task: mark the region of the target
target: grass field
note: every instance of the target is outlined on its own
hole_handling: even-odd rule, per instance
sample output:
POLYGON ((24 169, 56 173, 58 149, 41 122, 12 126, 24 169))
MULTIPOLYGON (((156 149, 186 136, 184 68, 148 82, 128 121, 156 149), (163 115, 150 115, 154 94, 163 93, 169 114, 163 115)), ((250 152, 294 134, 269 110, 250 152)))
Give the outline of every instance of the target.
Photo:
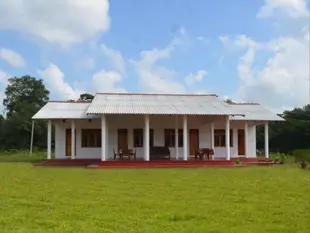
MULTIPOLYGON (((127 169, 91 170, 80 168, 33 167, 30 163, 0 162, 0 225, 1 233, 12 232, 16 233, 23 232, 92 232, 145 232, 149 233, 168 232, 241 232, 258 233, 267 232, 274 233, 278 232, 309 233, 310 205, 309 201, 310 185, 310 175, 308 170, 303 170, 293 165, 274 166, 270 167, 254 166, 242 168, 156 169, 127 169)), ((34 156, 31 160, 35 161, 40 159, 34 156)), ((2 155, 2 161, 7 160, 2 155)))

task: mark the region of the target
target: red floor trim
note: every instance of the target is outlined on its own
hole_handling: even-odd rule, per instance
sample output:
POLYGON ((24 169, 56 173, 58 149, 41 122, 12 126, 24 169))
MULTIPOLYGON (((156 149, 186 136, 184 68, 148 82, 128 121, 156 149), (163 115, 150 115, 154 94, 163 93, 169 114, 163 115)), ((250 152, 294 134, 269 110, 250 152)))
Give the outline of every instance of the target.
POLYGON ((233 158, 230 160, 221 159, 211 160, 190 160, 186 161, 182 160, 164 160, 146 161, 132 160, 102 161, 99 159, 56 159, 48 160, 35 164, 37 166, 79 166, 91 168, 152 168, 152 167, 156 168, 160 167, 164 168, 173 167, 242 167, 247 164, 270 164, 267 159, 255 158, 243 158, 239 160, 243 161, 238 166, 236 163, 237 158, 233 158))

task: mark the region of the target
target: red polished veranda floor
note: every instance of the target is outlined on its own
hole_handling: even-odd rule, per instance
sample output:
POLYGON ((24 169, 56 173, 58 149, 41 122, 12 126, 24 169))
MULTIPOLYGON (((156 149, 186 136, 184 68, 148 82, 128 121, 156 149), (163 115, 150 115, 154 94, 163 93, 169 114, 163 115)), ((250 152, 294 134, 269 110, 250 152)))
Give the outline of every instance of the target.
POLYGON ((272 163, 265 158, 238 158, 242 161, 242 165, 236 165, 236 158, 232 158, 231 160, 220 159, 212 160, 190 160, 186 161, 182 160, 160 160, 150 161, 128 160, 105 161, 101 161, 100 159, 56 159, 48 160, 34 164, 37 166, 81 166, 91 168, 132 168, 136 167, 136 168, 169 167, 212 167, 216 166, 221 167, 241 167, 247 164, 268 164, 272 163))

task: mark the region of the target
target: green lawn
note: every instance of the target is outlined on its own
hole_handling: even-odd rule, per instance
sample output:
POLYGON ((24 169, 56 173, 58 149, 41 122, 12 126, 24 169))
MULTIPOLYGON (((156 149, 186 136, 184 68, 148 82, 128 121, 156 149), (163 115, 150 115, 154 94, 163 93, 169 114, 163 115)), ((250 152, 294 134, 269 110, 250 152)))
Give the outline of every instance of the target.
POLYGON ((309 170, 304 170, 292 165, 266 167, 254 166, 243 168, 156 169, 132 169, 90 170, 82 168, 33 167, 30 163, 0 162, 0 225, 1 233, 12 232, 16 233, 23 232, 31 233, 42 232, 141 232, 145 233, 174 232, 228 232, 271 233, 280 232, 309 233, 310 205, 309 201, 310 189, 309 170))

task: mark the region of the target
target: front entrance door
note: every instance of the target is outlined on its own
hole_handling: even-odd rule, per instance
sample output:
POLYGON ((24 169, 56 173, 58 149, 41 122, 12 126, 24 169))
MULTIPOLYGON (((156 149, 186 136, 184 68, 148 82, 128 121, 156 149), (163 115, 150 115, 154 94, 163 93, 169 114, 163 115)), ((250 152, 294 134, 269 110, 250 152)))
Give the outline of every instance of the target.
POLYGON ((197 129, 190 129, 189 136, 189 143, 190 155, 194 155, 195 154, 195 150, 198 149, 199 149, 199 130, 197 129))
POLYGON ((126 150, 128 149, 128 136, 127 129, 118 129, 118 151, 119 149, 126 150))
MULTIPOLYGON (((71 155, 71 128, 67 129, 66 130, 66 156, 70 157, 71 155)), ((76 149, 76 130, 75 132, 75 151, 76 149)))
POLYGON ((245 136, 244 129, 239 129, 238 132, 238 155, 245 155, 245 136))

